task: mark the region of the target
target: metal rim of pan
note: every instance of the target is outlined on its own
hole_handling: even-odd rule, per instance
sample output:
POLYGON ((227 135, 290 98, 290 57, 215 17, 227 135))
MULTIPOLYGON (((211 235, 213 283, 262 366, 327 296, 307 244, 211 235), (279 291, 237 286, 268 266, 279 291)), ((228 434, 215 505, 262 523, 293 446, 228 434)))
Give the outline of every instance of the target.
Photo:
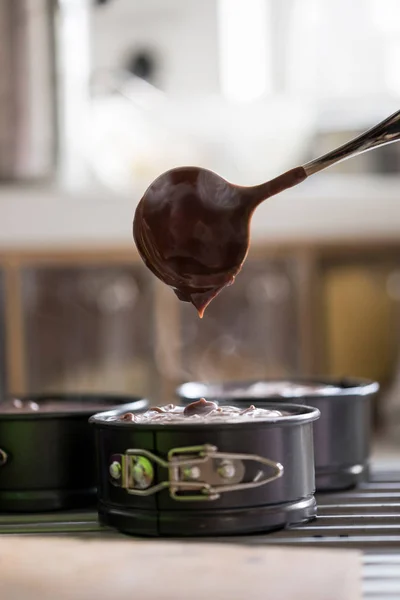
POLYGON ((177 396, 182 399, 193 401, 203 396, 209 399, 229 399, 233 401, 255 400, 266 401, 275 399, 286 400, 290 403, 295 403, 296 398, 321 398, 328 397, 341 399, 350 396, 368 396, 379 391, 379 384, 372 380, 357 378, 311 378, 305 378, 265 379, 230 382, 215 382, 207 383, 196 381, 192 381, 181 384, 176 390, 177 396), (258 385, 282 384, 317 387, 316 391, 304 392, 299 394, 289 393, 284 395, 265 392, 265 396, 252 394, 245 389, 258 385))
MULTIPOLYGON (((18 399, 24 401, 41 403, 50 402, 60 402, 72 404, 75 402, 88 402, 103 404, 105 409, 110 409, 117 406, 127 412, 141 412, 145 410, 149 407, 149 403, 147 399, 142 397, 136 396, 88 393, 64 393, 49 394, 33 394, 9 395, 2 400, 18 399)), ((0 401, 0 420, 37 420, 59 418, 88 418, 99 411, 99 408, 94 408, 82 409, 78 411, 70 410, 61 407, 60 410, 50 411, 33 411, 19 412, 17 408, 15 412, 1 412, 2 399, 0 401)))

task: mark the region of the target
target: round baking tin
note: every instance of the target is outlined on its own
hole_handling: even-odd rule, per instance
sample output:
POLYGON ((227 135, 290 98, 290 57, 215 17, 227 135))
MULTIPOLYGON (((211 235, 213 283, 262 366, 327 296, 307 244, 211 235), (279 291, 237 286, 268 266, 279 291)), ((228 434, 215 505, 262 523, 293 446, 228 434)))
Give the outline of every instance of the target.
MULTIPOLYGON (((100 522, 132 535, 167 536, 202 536, 251 533, 271 530, 312 519, 316 515, 313 440, 313 423, 319 416, 318 409, 290 404, 282 404, 280 409, 290 414, 285 416, 236 422, 219 422, 140 423, 112 420, 125 412, 119 409, 90 417, 90 423, 95 427, 98 458, 98 507, 100 522)), ((276 409, 276 405, 264 404, 265 408, 276 409)))
POLYGON ((87 419, 103 405, 105 410, 123 404, 126 411, 139 412, 148 409, 148 400, 128 396, 94 394, 51 394, 15 396, 25 402, 34 402, 40 404, 60 402, 60 410, 51 412, 1 412, 0 400, 0 512, 32 512, 83 507, 96 504, 96 462, 94 436, 87 419), (75 412, 64 407, 66 402, 70 405, 87 403, 89 407, 75 412))
POLYGON ((371 438, 371 424, 372 400, 379 389, 379 384, 372 381, 352 378, 332 379, 309 378, 305 379, 273 380, 219 383, 188 382, 177 388, 177 394, 183 404, 189 403, 201 397, 216 401, 220 404, 234 404, 238 406, 253 404, 261 408, 267 403, 293 402, 313 406, 319 409, 322 417, 314 424, 314 435, 316 486, 317 492, 341 490, 353 487, 366 478, 368 473, 371 438))

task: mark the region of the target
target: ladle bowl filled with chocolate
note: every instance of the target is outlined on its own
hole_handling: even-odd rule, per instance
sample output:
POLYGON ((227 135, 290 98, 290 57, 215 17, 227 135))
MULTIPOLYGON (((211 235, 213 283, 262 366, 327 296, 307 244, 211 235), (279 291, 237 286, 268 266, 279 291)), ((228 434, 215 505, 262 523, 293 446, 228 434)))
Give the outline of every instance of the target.
POLYGON ((95 415, 89 419, 96 432, 99 480, 98 484, 99 516, 101 522, 128 534, 154 536, 203 536, 251 533, 276 529, 310 520, 316 516, 313 439, 313 422, 320 417, 316 408, 283 403, 279 406, 267 403, 260 409, 253 406, 223 406, 201 399, 184 407, 171 405, 156 407, 138 415, 119 409, 95 415))
POLYGON ((139 254, 146 265, 159 279, 172 288, 180 300, 192 303, 201 317, 209 304, 225 287, 231 285, 242 268, 249 249, 251 220, 258 205, 269 198, 304 181, 308 177, 341 161, 377 147, 397 141, 400 137, 400 110, 363 134, 327 154, 301 166, 296 167, 265 183, 249 187, 234 185, 212 171, 197 166, 189 166, 171 169, 158 177, 146 190, 136 209, 133 225, 133 235, 139 254))
POLYGON ((30 512, 83 507, 95 504, 96 492, 96 465, 94 435, 88 421, 89 417, 97 412, 122 405, 132 413, 147 410, 148 400, 130 396, 98 394, 36 394, 14 397, 8 397, 0 400, 0 511, 13 512, 30 512))
POLYGON ((316 491, 332 491, 354 487, 367 477, 371 442, 371 424, 372 402, 379 389, 378 382, 352 378, 340 379, 309 379, 273 380, 221 383, 188 382, 178 387, 177 394, 183 404, 189 404, 202 397, 216 401, 219 405, 232 404, 239 406, 246 406, 250 403, 260 408, 272 402, 278 410, 281 403, 289 402, 313 406, 319 409, 321 417, 314 425, 314 438, 316 481, 316 491))

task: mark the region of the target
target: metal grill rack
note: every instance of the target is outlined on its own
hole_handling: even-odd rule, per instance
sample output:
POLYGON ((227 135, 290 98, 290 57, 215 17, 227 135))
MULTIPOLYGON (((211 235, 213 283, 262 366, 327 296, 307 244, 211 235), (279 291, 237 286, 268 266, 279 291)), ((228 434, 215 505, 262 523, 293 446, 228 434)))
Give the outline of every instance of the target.
MULTIPOLYGON (((353 490, 317 496, 319 517, 310 523, 273 533, 236 537, 213 538, 213 541, 254 545, 280 545, 346 548, 362 549, 364 555, 363 582, 364 599, 373 600, 400 599, 400 471, 377 471, 371 474, 370 481, 353 490)), ((98 525, 96 511, 75 511, 25 515, 0 515, 0 535, 67 535, 79 537, 113 539, 118 538, 129 542, 130 538, 98 525)))

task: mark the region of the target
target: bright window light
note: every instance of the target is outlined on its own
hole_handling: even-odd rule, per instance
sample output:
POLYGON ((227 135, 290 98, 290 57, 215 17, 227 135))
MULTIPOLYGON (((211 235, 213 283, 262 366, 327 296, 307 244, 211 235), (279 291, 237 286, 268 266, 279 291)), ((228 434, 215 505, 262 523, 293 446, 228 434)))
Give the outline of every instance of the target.
POLYGON ((395 34, 400 31, 400 4, 399 0, 370 0, 370 7, 372 22, 377 27, 384 33, 391 34, 389 33, 395 34))
POLYGON ((388 44, 386 49, 385 72, 385 78, 387 87, 390 92, 397 96, 400 96, 400 41, 394 40, 388 44))
POLYGON ((400 4, 399 0, 370 0, 370 11, 372 23, 382 33, 382 41, 384 48, 383 57, 384 55, 384 69, 385 81, 388 91, 397 96, 400 96, 400 42, 399 38, 400 28, 400 4))
POLYGON ((237 102, 250 102, 271 91, 272 83, 268 34, 270 22, 269 5, 268 0, 218 0, 219 57, 220 61, 220 77, 222 93, 227 99, 237 102))

